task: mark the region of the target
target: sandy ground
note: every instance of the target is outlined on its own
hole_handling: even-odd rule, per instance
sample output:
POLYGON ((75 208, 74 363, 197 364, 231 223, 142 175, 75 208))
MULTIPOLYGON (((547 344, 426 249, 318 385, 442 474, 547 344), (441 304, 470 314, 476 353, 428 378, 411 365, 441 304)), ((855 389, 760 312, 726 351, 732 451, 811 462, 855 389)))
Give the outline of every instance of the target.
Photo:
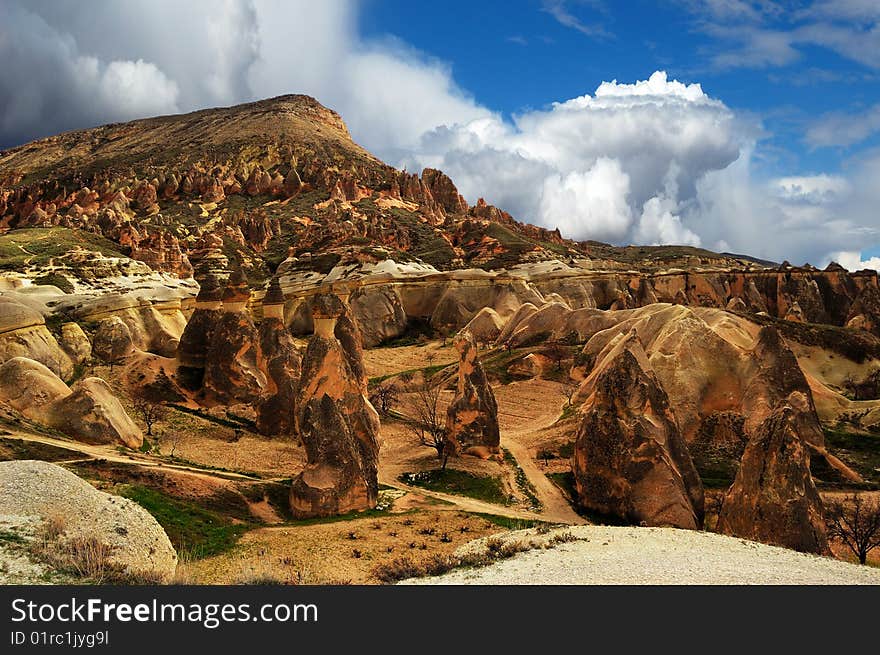
POLYGON ((376 584, 380 582, 371 574, 377 566, 404 556, 417 561, 439 554, 449 554, 473 538, 499 532, 503 529, 487 520, 463 512, 426 510, 387 515, 380 518, 367 518, 300 526, 269 527, 255 530, 244 535, 234 551, 218 556, 179 565, 178 578, 182 584, 246 583, 264 580, 305 584, 376 584))
POLYGON ((484 568, 456 570, 442 576, 405 581, 409 584, 637 584, 718 584, 737 585, 760 584, 880 584, 880 569, 856 565, 706 532, 670 529, 593 526, 574 526, 566 530, 579 540, 561 544, 550 550, 532 550, 484 568))
POLYGON ((430 366, 458 362, 458 354, 452 346, 450 340, 448 346, 441 341, 433 341, 422 345, 387 348, 375 348, 364 351, 364 361, 368 377, 373 377, 389 375, 430 366))

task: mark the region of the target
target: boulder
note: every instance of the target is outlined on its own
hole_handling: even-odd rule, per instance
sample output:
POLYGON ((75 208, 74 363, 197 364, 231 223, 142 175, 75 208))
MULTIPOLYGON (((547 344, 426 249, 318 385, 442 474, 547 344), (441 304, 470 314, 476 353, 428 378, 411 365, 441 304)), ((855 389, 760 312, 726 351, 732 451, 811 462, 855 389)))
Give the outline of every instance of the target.
POLYGON ((486 344, 494 342, 499 336, 504 325, 504 321, 497 311, 489 307, 485 307, 478 312, 474 317, 466 326, 463 330, 472 334, 477 342, 486 344))
POLYGON ((448 447, 452 452, 467 453, 471 450, 482 455, 486 453, 496 454, 500 452, 500 439, 496 401, 483 368, 477 356, 478 350, 474 337, 469 332, 461 332, 456 335, 453 343, 459 354, 459 362, 456 394, 447 409, 446 432, 448 447))
POLYGON ((787 405, 782 405, 763 422, 746 446, 736 479, 724 497, 718 527, 722 533, 806 552, 827 554, 828 548, 821 500, 811 477, 809 449, 799 434, 797 411, 787 405))
POLYGON ((635 331, 622 336, 585 381, 586 399, 580 411, 582 417, 578 429, 572 461, 579 505, 589 510, 637 524, 695 529, 701 527, 703 511, 703 491, 701 482, 677 425, 666 394, 653 370, 637 335, 635 331))
POLYGON ((350 341, 359 337, 349 318, 342 327, 337 323, 351 312, 342 300, 335 295, 321 294, 313 300, 312 313, 315 323, 315 333, 310 339, 302 361, 302 371, 297 394, 296 417, 298 430, 307 454, 307 464, 304 471, 293 480, 290 494, 291 512, 298 518, 336 515, 375 507, 378 496, 378 415, 366 397, 366 378, 363 372, 363 363, 355 361, 361 356, 361 348, 349 349, 350 341))
POLYGON ((134 354, 136 350, 129 327, 119 316, 112 316, 103 319, 99 322, 93 338, 92 351, 95 356, 108 363, 117 363, 134 354))
POLYGON ((76 383, 69 394, 57 400, 48 408, 46 419, 49 424, 80 441, 95 444, 121 444, 133 449, 139 449, 143 442, 143 435, 138 427, 127 414, 121 403, 114 395, 108 384, 102 378, 90 377, 76 383))
POLYGON ((7 361, 0 366, 0 399, 30 419, 39 420, 45 417, 46 407, 70 394, 70 389, 58 376, 44 365, 28 358, 17 357, 7 361))
POLYGON ((90 359, 92 352, 92 348, 91 343, 79 324, 72 322, 68 322, 61 325, 61 335, 59 343, 62 348, 76 365, 84 363, 90 359))
POLYGON ((35 517, 40 521, 52 521, 60 524, 61 531, 56 542, 47 546, 61 548, 72 540, 93 539, 109 549, 108 561, 111 566, 138 579, 166 583, 171 582, 179 559, 166 533, 153 516, 133 501, 99 491, 72 473, 57 465, 42 461, 20 460, 0 462, 0 515, 35 517))

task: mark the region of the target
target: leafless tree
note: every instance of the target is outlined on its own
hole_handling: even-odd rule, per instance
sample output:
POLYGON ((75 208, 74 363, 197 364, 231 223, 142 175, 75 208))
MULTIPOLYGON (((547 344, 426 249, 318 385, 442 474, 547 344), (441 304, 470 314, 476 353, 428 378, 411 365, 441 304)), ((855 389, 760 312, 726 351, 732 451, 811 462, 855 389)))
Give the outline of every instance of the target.
POLYGON ((429 381, 424 381, 412 395, 413 399, 411 410, 412 415, 408 419, 405 424, 407 428, 419 441, 423 445, 434 448, 441 463, 441 468, 445 470, 449 454, 448 442, 445 423, 445 418, 440 410, 439 401, 442 385, 431 385, 429 381))
POLYGON ((547 347, 543 349, 542 354, 553 362, 557 371, 562 370, 562 363, 569 355, 569 350, 561 344, 557 343, 550 343, 547 347))
POLYGON ((134 398, 133 403, 135 412, 147 427, 146 436, 153 436, 153 426, 167 418, 168 412, 167 407, 161 403, 155 401, 144 395, 139 395, 134 398))
POLYGON ((378 384, 371 392, 369 398, 371 403, 382 416, 387 416, 393 407, 398 401, 398 390, 396 384, 378 384))
POLYGON ((880 502, 872 500, 862 493, 856 493, 839 500, 832 500, 826 504, 826 518, 829 536, 837 539, 846 545, 858 558, 860 563, 864 565, 869 552, 880 545, 880 502))

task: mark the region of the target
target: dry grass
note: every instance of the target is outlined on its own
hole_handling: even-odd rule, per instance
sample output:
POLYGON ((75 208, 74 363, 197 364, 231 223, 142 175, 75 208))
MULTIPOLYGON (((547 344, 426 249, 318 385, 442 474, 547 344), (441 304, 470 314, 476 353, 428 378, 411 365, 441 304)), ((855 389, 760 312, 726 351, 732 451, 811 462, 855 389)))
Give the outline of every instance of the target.
POLYGON ((113 548, 92 536, 77 536, 65 538, 67 528, 64 516, 54 515, 48 518, 36 533, 29 549, 31 554, 37 559, 44 562, 57 572, 69 575, 84 584, 114 584, 118 585, 135 584, 157 584, 162 581, 158 578, 145 573, 133 573, 115 563, 112 558, 113 548))
POLYGON ((561 544, 579 540, 570 532, 566 531, 554 535, 545 541, 533 541, 507 540, 500 537, 489 537, 483 543, 481 548, 461 554, 443 555, 435 555, 427 559, 417 560, 410 557, 402 557, 376 567, 373 572, 374 577, 387 585, 409 578, 441 575, 458 568, 475 568, 488 566, 496 562, 511 558, 516 554, 532 550, 551 549, 561 544))

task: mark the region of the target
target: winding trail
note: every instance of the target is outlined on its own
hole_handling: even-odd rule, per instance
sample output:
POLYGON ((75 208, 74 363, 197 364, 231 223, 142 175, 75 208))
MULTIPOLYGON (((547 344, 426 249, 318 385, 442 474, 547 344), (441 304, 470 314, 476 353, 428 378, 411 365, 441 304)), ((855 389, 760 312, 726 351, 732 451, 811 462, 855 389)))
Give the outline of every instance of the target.
POLYGON ((531 455, 528 447, 524 442, 526 438, 548 429, 555 423, 562 411, 564 399, 558 383, 540 379, 525 380, 494 389, 499 409, 499 421, 501 429, 501 445, 511 453, 527 477, 543 507, 541 514, 545 521, 578 525, 588 522, 576 513, 560 490, 544 473, 531 455))

